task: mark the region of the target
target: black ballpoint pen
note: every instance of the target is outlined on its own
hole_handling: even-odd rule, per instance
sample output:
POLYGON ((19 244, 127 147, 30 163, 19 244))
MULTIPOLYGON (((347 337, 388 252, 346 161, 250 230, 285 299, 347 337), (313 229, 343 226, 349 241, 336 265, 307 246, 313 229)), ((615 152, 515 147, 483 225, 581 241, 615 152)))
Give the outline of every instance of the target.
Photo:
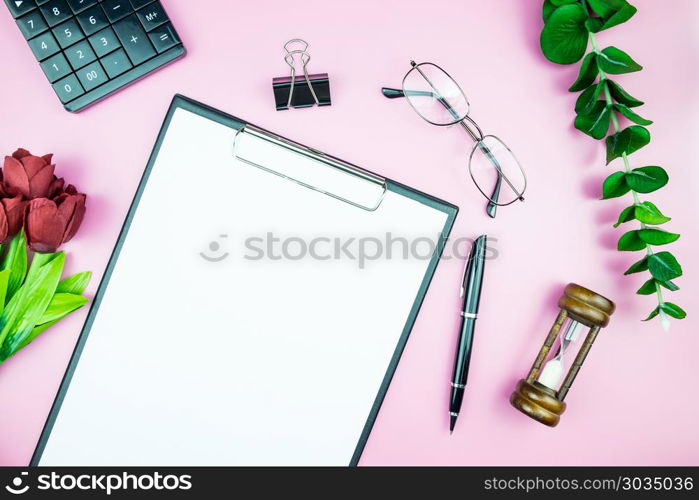
POLYGON ((479 304, 483 278, 487 240, 487 235, 482 235, 475 240, 465 266, 464 274, 461 291, 461 296, 463 300, 461 328, 457 348, 454 369, 451 384, 451 394, 449 411, 450 417, 450 434, 453 432, 462 402, 468 375, 474 333, 479 304))

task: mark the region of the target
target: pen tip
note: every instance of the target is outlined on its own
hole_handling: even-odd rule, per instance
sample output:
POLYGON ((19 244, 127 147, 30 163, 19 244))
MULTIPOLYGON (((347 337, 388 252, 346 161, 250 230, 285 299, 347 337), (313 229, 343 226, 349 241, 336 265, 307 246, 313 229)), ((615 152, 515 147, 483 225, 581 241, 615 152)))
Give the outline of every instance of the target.
POLYGON ((453 433, 453 429, 450 430, 450 435, 454 434, 453 433))

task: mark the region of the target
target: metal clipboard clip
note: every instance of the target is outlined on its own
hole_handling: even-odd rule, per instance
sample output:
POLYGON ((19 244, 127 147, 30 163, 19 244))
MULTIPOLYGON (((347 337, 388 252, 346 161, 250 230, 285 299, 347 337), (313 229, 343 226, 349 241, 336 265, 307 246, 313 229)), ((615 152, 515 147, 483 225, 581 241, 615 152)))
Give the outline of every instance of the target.
POLYGON ((290 76, 273 78, 273 88, 277 110, 284 110, 292 107, 297 108, 331 105, 328 73, 308 74, 308 64, 311 58, 308 49, 309 44, 305 41, 300 39, 291 39, 284 46, 285 53, 284 60, 291 69, 290 76), (297 75, 297 63, 300 63, 303 75, 297 75))
POLYGON ((304 187, 331 197, 367 211, 375 211, 380 207, 388 189, 386 179, 337 158, 325 154, 249 124, 245 124, 234 136, 233 155, 242 162, 291 181, 304 187))

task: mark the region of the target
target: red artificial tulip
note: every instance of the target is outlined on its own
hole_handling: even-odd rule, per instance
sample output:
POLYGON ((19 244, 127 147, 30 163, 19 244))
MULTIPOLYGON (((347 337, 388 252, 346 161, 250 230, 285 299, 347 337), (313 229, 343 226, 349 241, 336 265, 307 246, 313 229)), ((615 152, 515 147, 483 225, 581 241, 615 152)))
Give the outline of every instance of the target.
POLYGON ((47 197, 53 184, 56 180, 54 174, 55 165, 51 164, 52 155, 50 154, 40 157, 32 155, 27 150, 19 149, 11 156, 6 156, 3 168, 3 178, 4 183, 7 188, 17 190, 27 199, 31 199, 47 197))
POLYGON ((21 195, 10 198, 4 198, 0 199, 0 243, 4 243, 18 233, 24 222, 24 215, 26 204, 21 195))
POLYGON ((73 186, 68 186, 65 191, 53 200, 45 198, 38 198, 31 201, 27 205, 24 225, 28 244, 33 251, 44 253, 54 253, 61 244, 70 240, 76 233, 81 223, 85 213, 85 195, 77 192, 73 186))

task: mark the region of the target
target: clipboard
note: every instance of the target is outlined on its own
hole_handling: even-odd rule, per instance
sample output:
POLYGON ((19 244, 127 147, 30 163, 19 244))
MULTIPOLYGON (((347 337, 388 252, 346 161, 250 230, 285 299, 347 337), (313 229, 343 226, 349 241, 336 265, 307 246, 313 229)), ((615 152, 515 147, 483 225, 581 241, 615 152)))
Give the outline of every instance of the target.
POLYGON ((457 214, 455 206, 177 94, 170 107, 33 456, 32 466, 87 465, 357 465, 400 359, 457 214), (345 242, 358 234, 375 243, 383 230, 395 242, 435 241, 428 249, 360 263, 332 255, 330 235, 340 234, 345 242), (317 258, 274 258, 258 240, 272 234, 298 246, 308 240, 325 243, 325 253, 317 258), (230 247, 235 238, 245 245, 230 247))

